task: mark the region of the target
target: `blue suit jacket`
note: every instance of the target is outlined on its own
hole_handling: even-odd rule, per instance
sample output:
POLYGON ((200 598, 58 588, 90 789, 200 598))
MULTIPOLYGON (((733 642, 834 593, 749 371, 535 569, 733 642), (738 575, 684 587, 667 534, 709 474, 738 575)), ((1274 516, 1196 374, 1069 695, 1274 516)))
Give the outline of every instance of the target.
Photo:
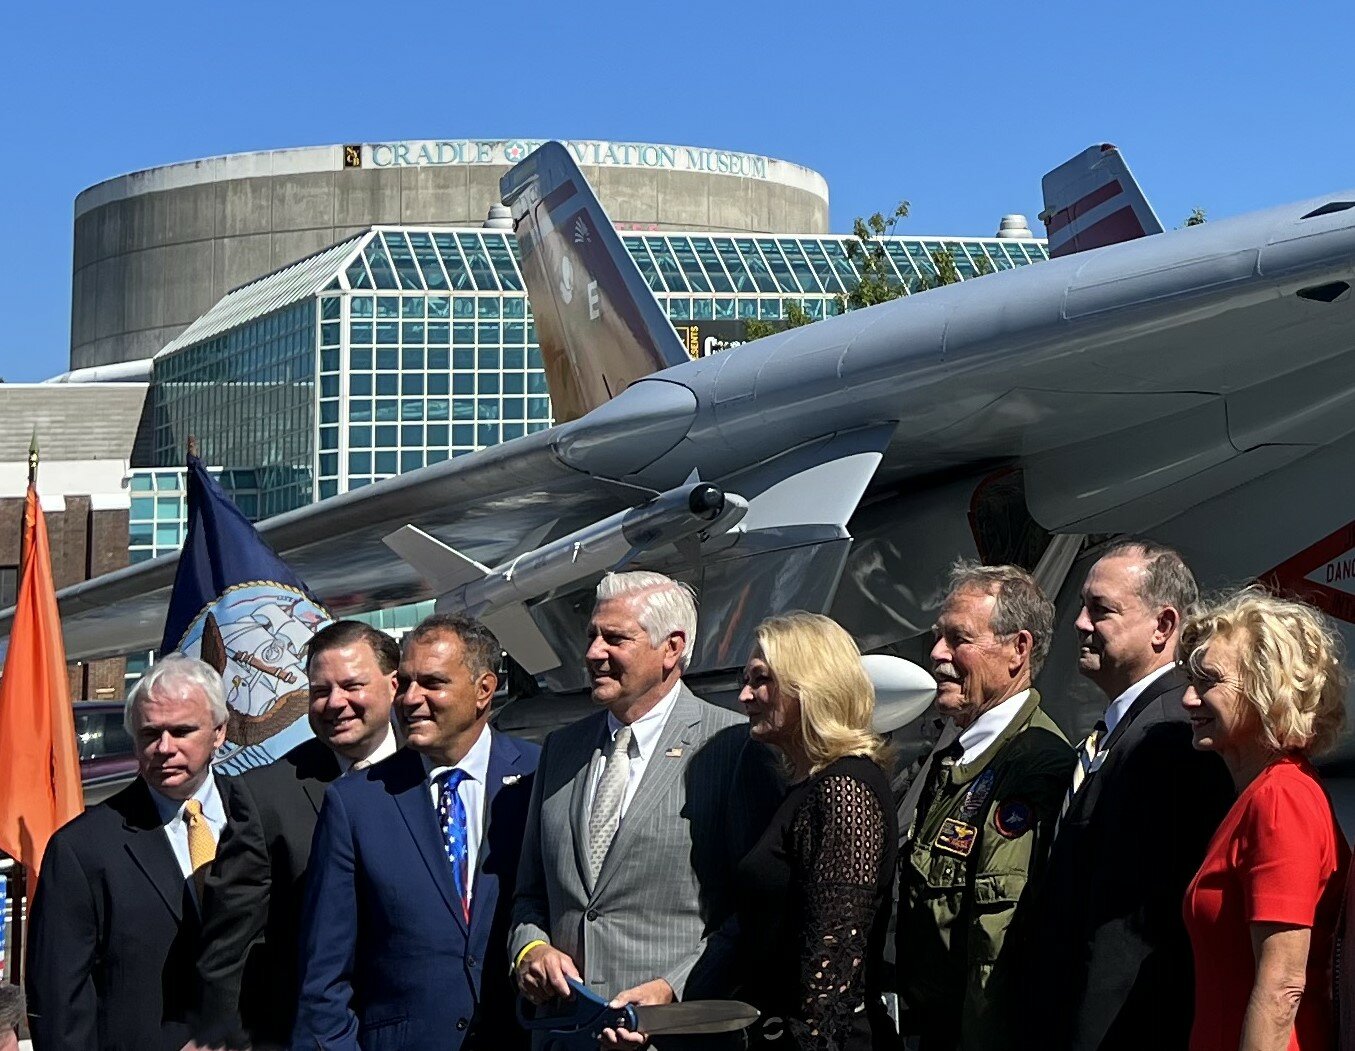
POLYGON ((302 923, 300 1000, 293 1049, 456 1051, 464 1046, 512 1047, 521 1037, 515 1024, 507 942, 509 911, 533 777, 540 748, 493 730, 486 786, 486 819, 477 862, 469 926, 464 918, 419 754, 406 749, 362 772, 336 781, 328 788, 313 842, 302 923))

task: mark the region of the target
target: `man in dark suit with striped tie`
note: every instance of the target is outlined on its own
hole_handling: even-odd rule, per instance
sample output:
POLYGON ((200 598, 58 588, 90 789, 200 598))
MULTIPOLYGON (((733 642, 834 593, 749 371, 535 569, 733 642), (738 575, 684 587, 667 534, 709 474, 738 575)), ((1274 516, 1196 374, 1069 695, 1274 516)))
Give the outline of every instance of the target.
POLYGON ((498 640, 480 623, 468 618, 436 614, 423 622, 403 640, 395 710, 408 744, 388 759, 333 782, 327 790, 312 848, 302 924, 301 995, 292 1047, 309 1051, 469 1051, 476 1048, 511 1049, 526 1042, 516 1024, 507 948, 509 910, 539 747, 493 730, 488 724, 500 656, 498 640))
POLYGON ((1063 1051, 1095 1051, 1186 1048, 1192 1016, 1192 960, 1181 916, 1182 896, 1234 794, 1230 778, 1218 755, 1193 750, 1190 723, 1180 702, 1187 683, 1176 663, 1177 634, 1182 615, 1198 598, 1196 582, 1177 551, 1149 541, 1127 540, 1112 545, 1093 566, 1082 588, 1082 608, 1075 624, 1080 637, 1079 670, 1102 690, 1109 702, 1102 719, 1082 744, 1045 876, 1028 917, 1024 975, 1028 994, 1013 1010, 1012 1029, 1024 1047, 1063 1051))

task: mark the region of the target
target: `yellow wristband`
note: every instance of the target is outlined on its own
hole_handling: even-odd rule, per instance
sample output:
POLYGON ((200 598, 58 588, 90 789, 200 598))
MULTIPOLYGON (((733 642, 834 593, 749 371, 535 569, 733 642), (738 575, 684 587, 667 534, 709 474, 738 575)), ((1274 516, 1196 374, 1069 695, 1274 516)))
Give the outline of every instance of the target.
POLYGON ((526 955, 533 949, 538 946, 549 945, 546 941, 541 939, 537 939, 527 943, 517 955, 514 962, 514 971, 518 969, 526 955))

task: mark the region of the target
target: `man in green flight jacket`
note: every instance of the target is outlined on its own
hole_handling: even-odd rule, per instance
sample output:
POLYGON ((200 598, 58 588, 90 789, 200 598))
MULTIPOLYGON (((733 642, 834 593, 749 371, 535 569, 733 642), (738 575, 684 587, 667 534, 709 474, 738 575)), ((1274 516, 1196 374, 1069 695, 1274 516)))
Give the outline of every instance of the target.
POLYGON ((1076 758, 1065 737, 1042 709, 1031 682, 1050 646, 1054 608, 1031 576, 1018 567, 959 562, 952 570, 949 592, 935 626, 931 663, 938 685, 937 708, 948 721, 935 749, 923 760, 899 806, 900 848, 896 953, 902 1032, 919 1051, 983 1051, 1000 1043, 995 1009, 1005 937, 1022 894, 1042 869, 1076 758))

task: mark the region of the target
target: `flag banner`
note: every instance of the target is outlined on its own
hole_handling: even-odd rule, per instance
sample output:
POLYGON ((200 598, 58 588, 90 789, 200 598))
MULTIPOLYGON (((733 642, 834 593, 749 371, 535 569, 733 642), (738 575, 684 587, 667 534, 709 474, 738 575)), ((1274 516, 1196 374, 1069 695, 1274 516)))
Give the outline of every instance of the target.
POLYGON ((229 711, 226 740, 214 763, 220 773, 233 774, 271 762, 312 735, 307 716, 309 692, 303 651, 311 636, 333 619, 286 563, 278 557, 193 454, 187 460, 188 528, 171 595, 161 652, 177 650, 204 660, 222 673, 229 711))
POLYGON ((0 685, 0 847, 27 868, 31 892, 50 835, 83 810, 82 786, 67 667, 55 593, 47 531, 35 481, 36 450, 30 459, 30 481, 25 503, 21 572, 14 617, 0 685))

